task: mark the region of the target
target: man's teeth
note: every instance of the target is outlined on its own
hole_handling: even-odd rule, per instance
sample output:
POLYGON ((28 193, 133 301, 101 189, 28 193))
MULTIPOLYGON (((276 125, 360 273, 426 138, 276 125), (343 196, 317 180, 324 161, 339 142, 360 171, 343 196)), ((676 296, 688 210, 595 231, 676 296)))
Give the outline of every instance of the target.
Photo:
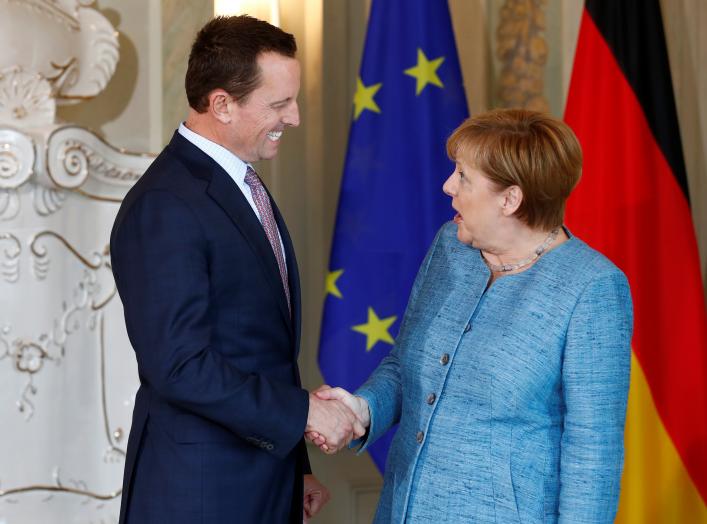
POLYGON ((278 141, 282 135, 283 131, 272 131, 267 133, 268 138, 273 141, 278 141))

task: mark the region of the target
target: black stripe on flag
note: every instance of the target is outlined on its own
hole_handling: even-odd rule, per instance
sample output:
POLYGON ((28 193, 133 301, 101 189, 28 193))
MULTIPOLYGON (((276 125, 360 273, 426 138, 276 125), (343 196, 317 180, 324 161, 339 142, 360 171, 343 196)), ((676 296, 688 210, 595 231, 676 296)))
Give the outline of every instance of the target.
POLYGON ((689 191, 671 80, 669 64, 660 8, 658 0, 586 0, 585 8, 610 48, 629 83, 632 87, 640 103, 656 141, 663 152, 689 204, 689 191))

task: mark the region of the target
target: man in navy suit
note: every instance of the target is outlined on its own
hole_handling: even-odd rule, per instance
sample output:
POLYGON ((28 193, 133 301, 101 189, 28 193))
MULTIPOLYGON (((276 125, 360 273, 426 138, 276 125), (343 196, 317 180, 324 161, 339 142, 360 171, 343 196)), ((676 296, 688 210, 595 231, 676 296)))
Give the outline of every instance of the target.
POLYGON ((301 84, 294 37, 267 23, 246 16, 215 18, 200 31, 191 50, 185 84, 191 112, 171 141, 127 195, 116 218, 111 237, 112 268, 124 308, 128 333, 136 354, 141 385, 137 393, 126 460, 120 517, 120 523, 298 523, 316 513, 328 498, 327 490, 312 477, 303 436, 305 432, 318 431, 339 448, 363 432, 353 413, 341 403, 322 401, 302 388, 296 360, 299 349, 301 316, 299 276, 293 247, 280 212, 250 163, 275 157, 285 128, 300 125, 296 98, 301 84))

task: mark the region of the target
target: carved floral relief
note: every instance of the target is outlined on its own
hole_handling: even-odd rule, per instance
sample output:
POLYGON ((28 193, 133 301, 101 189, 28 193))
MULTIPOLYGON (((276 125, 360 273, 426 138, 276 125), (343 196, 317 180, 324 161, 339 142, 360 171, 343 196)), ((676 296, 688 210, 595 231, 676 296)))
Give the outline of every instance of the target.
POLYGON ((151 155, 122 151, 82 126, 56 122, 56 104, 78 103, 102 92, 114 73, 119 56, 116 31, 90 0, 0 0, 0 155, 0 418, 3 422, 0 450, 0 522, 116 521, 126 441, 138 378, 111 272, 108 235, 120 201, 153 160, 151 155))

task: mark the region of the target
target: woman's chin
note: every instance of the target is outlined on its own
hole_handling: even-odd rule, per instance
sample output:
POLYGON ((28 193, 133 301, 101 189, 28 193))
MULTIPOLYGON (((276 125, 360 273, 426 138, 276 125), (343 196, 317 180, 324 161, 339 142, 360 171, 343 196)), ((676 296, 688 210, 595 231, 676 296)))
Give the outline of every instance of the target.
POLYGON ((473 246, 473 240, 471 236, 464 230, 461 224, 458 224, 457 237, 459 241, 470 246, 473 246))

